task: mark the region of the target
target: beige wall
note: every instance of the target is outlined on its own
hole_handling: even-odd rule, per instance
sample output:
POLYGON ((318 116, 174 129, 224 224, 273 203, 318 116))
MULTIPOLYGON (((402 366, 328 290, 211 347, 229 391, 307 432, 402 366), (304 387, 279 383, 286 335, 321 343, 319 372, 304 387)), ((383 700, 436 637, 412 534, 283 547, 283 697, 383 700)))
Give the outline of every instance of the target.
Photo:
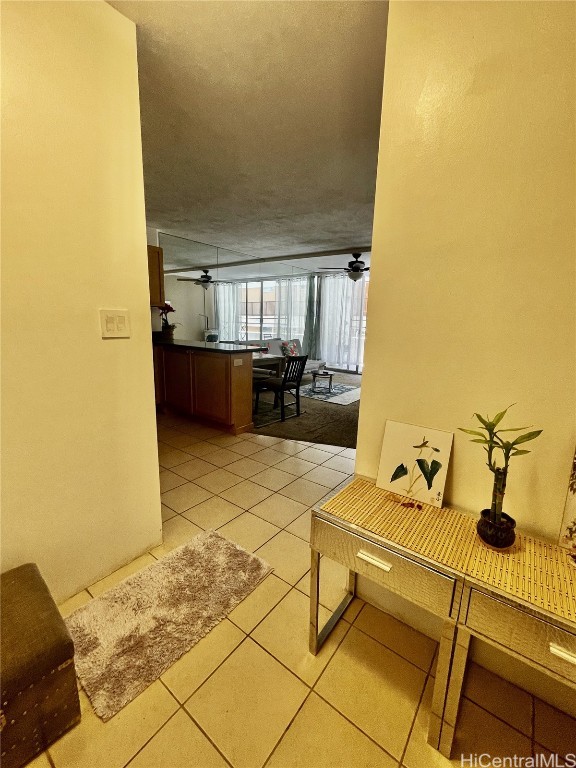
POLYGON ((531 447, 534 453, 512 461, 505 507, 523 529, 556 538, 559 532, 575 441, 576 349, 575 324, 575 144, 574 140, 575 6, 572 2, 390 2, 365 364, 359 426, 357 473, 376 477, 386 418, 456 432, 445 502, 475 512, 489 505, 492 480, 481 449, 455 430, 471 425, 474 410, 492 414, 514 402, 510 425, 534 424, 545 432, 531 447))
POLYGON ((2 11, 2 569, 28 561, 37 562, 56 598, 61 600, 131 559, 162 539, 156 443, 135 33, 134 25, 104 2, 6 2, 2 11), (98 309, 125 308, 131 313, 132 337, 126 340, 101 340, 98 309))
POLYGON ((171 322, 178 323, 174 333, 176 339, 204 341, 205 319, 199 314, 208 314, 212 329, 214 318, 214 286, 206 290, 200 286, 188 281, 184 282, 178 281, 176 276, 168 274, 165 278, 165 295, 176 311, 170 317, 171 322), (206 303, 204 308, 204 298, 206 303))

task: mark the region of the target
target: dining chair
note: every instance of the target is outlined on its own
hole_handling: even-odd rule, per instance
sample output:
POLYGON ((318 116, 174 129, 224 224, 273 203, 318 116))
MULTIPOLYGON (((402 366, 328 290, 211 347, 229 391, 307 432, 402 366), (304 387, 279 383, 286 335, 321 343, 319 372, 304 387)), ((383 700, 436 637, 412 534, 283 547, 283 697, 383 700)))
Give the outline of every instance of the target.
POLYGON ((296 415, 300 416, 300 386, 308 355, 302 356, 293 356, 287 357, 284 372, 282 377, 270 377, 254 381, 255 401, 255 414, 258 410, 260 392, 267 390, 274 392, 274 408, 278 408, 278 403, 280 403, 281 413, 281 421, 285 421, 285 411, 286 407, 296 405, 296 415), (288 394, 294 398, 294 403, 285 403, 285 395, 288 394))

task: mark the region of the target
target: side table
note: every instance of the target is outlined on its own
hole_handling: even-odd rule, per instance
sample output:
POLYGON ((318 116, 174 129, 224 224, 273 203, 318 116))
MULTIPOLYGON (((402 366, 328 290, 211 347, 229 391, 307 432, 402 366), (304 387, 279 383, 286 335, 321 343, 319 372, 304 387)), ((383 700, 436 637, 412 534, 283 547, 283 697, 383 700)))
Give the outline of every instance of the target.
POLYGON ((317 378, 328 379, 328 386, 321 387, 328 390, 329 394, 332 390, 332 386, 333 372, 323 369, 319 370, 312 371, 313 383, 313 389, 316 390, 316 382, 317 378))
POLYGON ((553 544, 519 533, 514 546, 500 552, 485 546, 476 535, 475 518, 453 509, 423 505, 421 510, 411 507, 408 500, 378 488, 371 482, 357 478, 313 509, 311 525, 310 652, 315 655, 354 596, 357 573, 443 618, 427 742, 449 758, 451 753, 471 637, 475 636, 526 663, 566 686, 570 694, 576 690, 576 571, 569 562, 567 552, 553 544), (349 573, 347 594, 322 630, 318 621, 320 555, 347 566, 349 573))

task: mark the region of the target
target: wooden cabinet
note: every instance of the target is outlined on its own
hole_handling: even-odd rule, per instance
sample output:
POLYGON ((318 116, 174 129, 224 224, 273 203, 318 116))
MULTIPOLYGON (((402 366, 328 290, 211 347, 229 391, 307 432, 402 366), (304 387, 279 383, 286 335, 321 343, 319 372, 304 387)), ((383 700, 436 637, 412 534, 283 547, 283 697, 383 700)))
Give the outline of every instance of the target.
POLYGON ((157 307, 163 306, 165 302, 163 262, 163 253, 160 247, 148 245, 148 263, 149 279, 150 305, 157 307))
POLYGON ((193 415, 192 378, 191 355, 186 348, 173 348, 163 347, 164 371, 164 390, 165 404, 180 412, 189 415, 193 415))
POLYGON ((156 345, 154 352, 154 367, 157 404, 163 404, 183 414, 225 427, 234 432, 241 432, 252 427, 252 352, 208 351, 191 343, 184 342, 178 345, 156 345))
POLYGON ((195 415, 227 425, 231 425, 231 396, 229 383, 230 377, 230 355, 219 355, 207 352, 196 351, 192 353, 194 380, 193 399, 195 415))

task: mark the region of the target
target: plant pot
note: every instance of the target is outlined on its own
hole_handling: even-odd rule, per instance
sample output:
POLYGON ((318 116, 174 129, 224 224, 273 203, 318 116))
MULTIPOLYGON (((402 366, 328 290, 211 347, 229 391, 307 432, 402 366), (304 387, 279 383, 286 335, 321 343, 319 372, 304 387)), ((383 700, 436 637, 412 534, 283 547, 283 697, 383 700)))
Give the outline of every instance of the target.
POLYGON ((502 514, 500 523, 494 523, 490 521, 490 509, 485 509, 481 511, 481 517, 477 524, 477 530, 478 534, 483 541, 493 547, 501 549, 511 546, 515 540, 515 531, 516 521, 505 513, 502 514))
POLYGON ((174 332, 175 328, 172 326, 164 326, 162 329, 162 338, 165 340, 173 340, 174 336, 174 332))

